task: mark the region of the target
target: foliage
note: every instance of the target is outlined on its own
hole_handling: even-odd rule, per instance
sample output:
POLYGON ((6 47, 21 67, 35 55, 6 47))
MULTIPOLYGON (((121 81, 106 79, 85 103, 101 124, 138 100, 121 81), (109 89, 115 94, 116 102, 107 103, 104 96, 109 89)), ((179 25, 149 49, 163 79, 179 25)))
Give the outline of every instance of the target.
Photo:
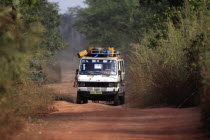
POLYGON ((202 31, 195 42, 192 43, 195 44, 199 47, 199 51, 201 51, 200 55, 197 57, 200 57, 200 61, 199 63, 201 67, 201 72, 203 87, 202 101, 201 107, 202 107, 203 118, 204 126, 205 127, 207 132, 209 133, 210 127, 210 91, 209 93, 210 85, 210 49, 209 51, 210 43, 210 39, 209 41, 210 35, 210 11, 209 6, 210 8, 210 2, 205 0, 206 4, 205 6, 199 6, 199 9, 200 13, 198 15, 202 20, 203 18, 202 22, 198 23, 201 25, 199 26, 202 31))
POLYGON ((87 41, 89 41, 90 45, 103 46, 107 46, 124 47, 128 46, 132 42, 138 41, 137 35, 142 35, 152 24, 152 15, 150 12, 153 8, 147 8, 139 6, 138 0, 132 0, 134 1, 126 0, 119 1, 117 0, 106 0, 102 1, 98 0, 94 1, 90 0, 87 0, 88 8, 80 9, 78 15, 78 19, 75 24, 76 28, 82 33, 86 35, 87 41))
POLYGON ((30 55, 34 50, 39 40, 39 36, 41 35, 43 29, 41 25, 38 23, 32 23, 25 26, 23 22, 19 19, 13 20, 12 16, 17 13, 8 8, 3 8, 3 6, 0 10, 1 10, 1 30, 0 38, 1 42, 0 54, 1 60, 0 65, 1 73, 0 84, 0 88, 2 92, 7 91, 8 85, 14 85, 10 83, 21 83, 22 76, 27 73, 26 65, 27 67, 27 60, 31 59, 30 58, 30 55))
MULTIPOLYGON (((75 7, 73 8, 69 8, 67 13, 63 14, 61 18, 62 22, 60 26, 60 31, 64 39, 70 43, 74 45, 76 41, 72 40, 76 37, 74 37, 76 31, 73 27, 73 24, 75 24, 75 22, 78 17, 78 15, 77 15, 80 8, 81 7, 75 7)), ((75 46, 74 49, 76 49, 75 46)), ((78 52, 73 52, 76 53, 78 52)))
MULTIPOLYGON (((31 53, 35 50, 35 46, 39 43, 39 36, 41 35, 43 28, 39 23, 33 23, 26 25, 20 20, 20 17, 15 19, 13 17, 19 14, 18 13, 9 8, 5 7, 1 7, 0 10, 0 30, 1 28, 0 37, 0 94, 0 108, 1 112, 2 112, 0 116, 1 120, 0 121, 1 123, 0 134, 4 135, 2 137, 9 134, 6 133, 2 133, 6 130, 10 130, 9 135, 11 133, 16 130, 15 128, 21 127, 19 121, 21 120, 17 117, 13 117, 15 116, 14 112, 18 111, 14 109, 15 106, 10 107, 10 96, 16 96, 20 94, 16 89, 20 86, 24 87, 27 77, 26 77, 28 72, 27 66, 27 62, 30 58, 31 53), (12 125, 14 129, 10 131, 12 125), (8 121, 12 119, 14 121, 8 121)), ((25 90, 29 90, 28 88, 25 90)))
POLYGON ((49 65, 49 62, 54 62, 56 53, 64 48, 65 44, 60 35, 57 27, 59 26, 59 18, 57 6, 55 4, 51 4, 45 1, 33 0, 24 0, 19 3, 14 3, 14 1, 1 1, 0 4, 0 71, 0 108, 1 112, 0 117, 0 134, 3 139, 12 134, 20 128, 22 129, 21 116, 26 116, 32 114, 46 112, 53 101, 53 91, 36 85, 35 83, 31 81, 30 77, 33 72, 43 74, 45 69, 40 64, 49 65))
POLYGON ((24 14, 26 18, 23 20, 26 20, 28 22, 35 20, 35 21, 39 21, 45 28, 43 38, 39 47, 44 50, 45 50, 45 55, 43 56, 47 58, 45 59, 49 59, 49 57, 55 56, 57 53, 67 47, 67 45, 65 41, 62 38, 58 29, 58 27, 60 24, 61 17, 60 16, 58 13, 58 8, 57 4, 51 3, 49 3, 45 1, 39 3, 38 4, 29 10, 27 10, 24 14))
POLYGON ((180 107, 192 105, 197 105, 200 101, 200 95, 202 92, 203 82, 201 81, 207 77, 202 75, 203 61, 207 61, 205 54, 207 50, 209 33, 208 29, 209 27, 209 14, 208 4, 203 1, 202 5, 198 6, 201 8, 195 10, 191 4, 183 10, 176 10, 175 12, 180 14, 175 15, 179 22, 176 22, 172 19, 167 22, 167 37, 156 37, 162 30, 155 31, 149 34, 144 38, 140 44, 133 44, 134 47, 132 61, 134 62, 131 66, 131 73, 135 73, 135 76, 133 76, 135 83, 133 89, 133 95, 130 99, 136 99, 134 106, 143 106, 160 104, 165 105, 170 105, 180 107))
POLYGON ((116 0, 86 0, 87 8, 81 9, 77 11, 78 18, 76 24, 75 22, 75 27, 82 33, 86 35, 87 42, 89 40, 90 45, 101 46, 110 46, 117 47, 121 49, 128 49, 131 43, 136 43, 140 41, 148 30, 156 28, 161 28, 163 31, 159 34, 163 36, 168 32, 164 30, 166 26, 164 22, 167 20, 167 11, 169 8, 173 9, 173 7, 179 7, 183 6, 184 0, 177 1, 171 0, 157 0, 153 1, 149 0, 120 0, 122 1, 116 0))
POLYGON ((61 77, 53 78, 49 75, 52 73, 55 75, 59 75, 61 74, 59 70, 56 69, 60 69, 58 62, 56 62, 56 57, 55 59, 56 54, 68 46, 61 36, 58 28, 60 24, 61 17, 58 13, 58 7, 57 5, 53 3, 49 3, 45 1, 42 1, 29 8, 29 9, 22 12, 24 16, 24 20, 28 23, 36 21, 36 22, 40 22, 44 27, 43 38, 39 41, 41 42, 39 45, 37 53, 35 54, 33 59, 30 63, 31 70, 32 72, 30 75, 31 78, 36 81, 37 80, 41 82, 42 83, 51 82, 49 83, 56 82, 61 81, 61 77), (48 71, 47 73, 45 72, 48 71))

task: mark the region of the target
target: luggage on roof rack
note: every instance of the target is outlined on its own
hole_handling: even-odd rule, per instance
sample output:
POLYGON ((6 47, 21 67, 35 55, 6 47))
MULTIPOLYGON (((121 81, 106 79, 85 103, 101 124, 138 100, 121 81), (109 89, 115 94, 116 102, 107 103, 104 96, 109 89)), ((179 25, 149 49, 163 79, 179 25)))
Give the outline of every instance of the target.
POLYGON ((116 57, 120 55, 121 54, 112 47, 105 48, 95 47, 89 47, 88 49, 80 52, 78 54, 79 57, 89 56, 92 57, 116 57))

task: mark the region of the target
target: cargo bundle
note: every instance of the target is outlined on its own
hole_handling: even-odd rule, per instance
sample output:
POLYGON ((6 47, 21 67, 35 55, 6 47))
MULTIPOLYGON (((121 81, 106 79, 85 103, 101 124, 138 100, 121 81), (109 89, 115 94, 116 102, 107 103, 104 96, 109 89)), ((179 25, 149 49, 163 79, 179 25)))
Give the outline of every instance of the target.
POLYGON ((116 56, 120 55, 118 51, 117 51, 112 47, 105 48, 95 47, 90 47, 86 50, 84 50, 78 53, 79 58, 86 56, 93 57, 118 57, 116 56))

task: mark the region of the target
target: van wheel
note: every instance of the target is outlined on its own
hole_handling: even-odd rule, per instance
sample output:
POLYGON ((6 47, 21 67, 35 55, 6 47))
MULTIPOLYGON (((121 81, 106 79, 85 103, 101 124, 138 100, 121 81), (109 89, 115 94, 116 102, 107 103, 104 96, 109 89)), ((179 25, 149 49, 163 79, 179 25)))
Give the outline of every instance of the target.
POLYGON ((125 104, 125 95, 124 95, 120 97, 120 102, 121 106, 123 104, 125 104))
POLYGON ((83 101, 84 104, 88 103, 88 100, 86 99, 84 100, 83 101))
POLYGON ((81 97, 78 93, 77 96, 76 102, 77 104, 81 104, 81 100, 82 102, 81 97))
POLYGON ((118 92, 114 97, 114 106, 118 106, 120 103, 118 92))

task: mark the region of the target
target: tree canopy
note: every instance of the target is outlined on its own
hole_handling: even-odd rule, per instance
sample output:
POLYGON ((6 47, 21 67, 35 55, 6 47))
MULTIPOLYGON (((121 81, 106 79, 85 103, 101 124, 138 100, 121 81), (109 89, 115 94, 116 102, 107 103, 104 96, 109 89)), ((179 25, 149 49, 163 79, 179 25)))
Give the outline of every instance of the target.
MULTIPOLYGON (((78 10, 78 18, 74 26, 82 33, 86 35, 87 39, 91 45, 102 46, 111 46, 123 48, 128 47, 130 43, 138 42, 140 38, 144 35, 144 33, 151 29, 156 27, 155 21, 157 20, 158 15, 163 15, 166 10, 171 6, 180 6, 181 4, 174 1, 162 0, 151 1, 149 0, 131 0, 133 1, 127 0, 102 0, 104 1, 98 0, 86 0, 88 7, 83 9, 78 10)), ((160 22, 167 21, 163 17, 160 22)))

